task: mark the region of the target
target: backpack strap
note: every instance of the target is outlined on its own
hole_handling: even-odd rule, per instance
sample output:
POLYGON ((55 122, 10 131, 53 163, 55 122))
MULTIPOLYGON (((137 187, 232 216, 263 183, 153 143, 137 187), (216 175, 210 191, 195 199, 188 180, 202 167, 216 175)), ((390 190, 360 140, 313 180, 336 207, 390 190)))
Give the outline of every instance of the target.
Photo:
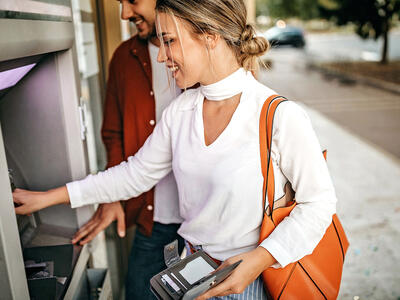
POLYGON ((273 123, 275 112, 278 106, 283 102, 288 101, 285 97, 277 95, 271 95, 264 103, 261 111, 259 124, 260 148, 261 164, 263 179, 264 177, 263 190, 263 202, 264 212, 267 212, 269 206, 269 215, 271 215, 274 208, 274 201, 275 187, 273 167, 271 157, 272 134, 273 130, 273 123))

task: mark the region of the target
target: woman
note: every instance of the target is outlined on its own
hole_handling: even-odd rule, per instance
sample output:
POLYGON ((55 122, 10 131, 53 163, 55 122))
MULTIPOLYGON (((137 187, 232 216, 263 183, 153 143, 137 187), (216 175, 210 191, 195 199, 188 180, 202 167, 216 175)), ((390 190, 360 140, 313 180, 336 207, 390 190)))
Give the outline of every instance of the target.
POLYGON ((158 0, 157 5, 158 33, 164 46, 160 48, 158 59, 171 70, 178 86, 183 89, 200 82, 200 88, 185 91, 164 111, 161 121, 138 153, 118 166, 80 181, 70 183, 63 187, 42 193, 19 190, 14 193, 14 201, 21 206, 16 208, 16 213, 25 214, 59 203, 70 203, 74 207, 100 202, 108 202, 131 198, 151 188, 172 169, 177 180, 180 202, 180 213, 184 220, 178 233, 196 247, 200 246, 212 257, 229 265, 241 259, 244 260, 227 280, 210 290, 199 298, 223 297, 227 299, 236 299, 245 296, 249 299, 267 299, 259 274, 268 267, 282 267, 311 253, 322 237, 335 211, 336 198, 329 174, 317 139, 305 112, 293 102, 282 103, 276 111, 272 141, 272 158, 274 165, 275 185, 275 201, 283 196, 285 184, 289 181, 296 192, 297 206, 288 217, 279 224, 272 234, 258 245, 260 226, 263 217, 262 196, 263 179, 261 172, 259 146, 259 116, 264 101, 275 92, 256 81, 251 72, 255 70, 257 56, 262 55, 269 48, 266 40, 255 36, 253 27, 246 23, 246 10, 242 0, 158 0))

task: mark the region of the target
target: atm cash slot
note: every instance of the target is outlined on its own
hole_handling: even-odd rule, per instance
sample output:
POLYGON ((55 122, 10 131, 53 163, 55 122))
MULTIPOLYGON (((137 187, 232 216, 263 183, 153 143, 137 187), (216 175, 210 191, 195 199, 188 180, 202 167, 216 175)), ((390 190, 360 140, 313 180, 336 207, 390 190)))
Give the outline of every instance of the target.
POLYGON ((71 244, 64 245, 51 246, 24 248, 23 255, 27 277, 29 293, 31 299, 46 300, 62 299, 65 293, 72 275, 73 268, 82 248, 71 244))

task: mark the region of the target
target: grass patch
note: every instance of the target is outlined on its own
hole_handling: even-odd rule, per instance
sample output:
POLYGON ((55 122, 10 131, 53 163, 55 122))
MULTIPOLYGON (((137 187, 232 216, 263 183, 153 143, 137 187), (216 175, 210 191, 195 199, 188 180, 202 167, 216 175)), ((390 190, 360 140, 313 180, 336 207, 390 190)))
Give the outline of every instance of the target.
POLYGON ((375 62, 334 62, 318 64, 323 68, 336 72, 351 75, 360 75, 360 76, 372 78, 380 80, 397 84, 400 84, 400 61, 394 61, 387 64, 382 64, 375 62))

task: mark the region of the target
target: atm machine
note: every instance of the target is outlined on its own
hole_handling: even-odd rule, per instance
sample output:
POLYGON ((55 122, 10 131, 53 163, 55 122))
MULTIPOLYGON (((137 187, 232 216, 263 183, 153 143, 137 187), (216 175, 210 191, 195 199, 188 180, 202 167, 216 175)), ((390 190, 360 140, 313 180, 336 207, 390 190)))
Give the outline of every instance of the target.
POLYGON ((88 172, 88 163, 85 136, 84 116, 80 104, 79 75, 77 71, 77 61, 74 46, 74 32, 70 0, 0 0, 0 299, 111 299, 111 286, 107 269, 92 269, 91 258, 96 243, 82 247, 71 245, 70 240, 75 231, 86 222, 94 212, 94 208, 90 206, 72 210, 68 205, 61 205, 45 209, 30 216, 15 216, 12 198, 13 186, 39 191, 49 189, 85 177, 88 172))

